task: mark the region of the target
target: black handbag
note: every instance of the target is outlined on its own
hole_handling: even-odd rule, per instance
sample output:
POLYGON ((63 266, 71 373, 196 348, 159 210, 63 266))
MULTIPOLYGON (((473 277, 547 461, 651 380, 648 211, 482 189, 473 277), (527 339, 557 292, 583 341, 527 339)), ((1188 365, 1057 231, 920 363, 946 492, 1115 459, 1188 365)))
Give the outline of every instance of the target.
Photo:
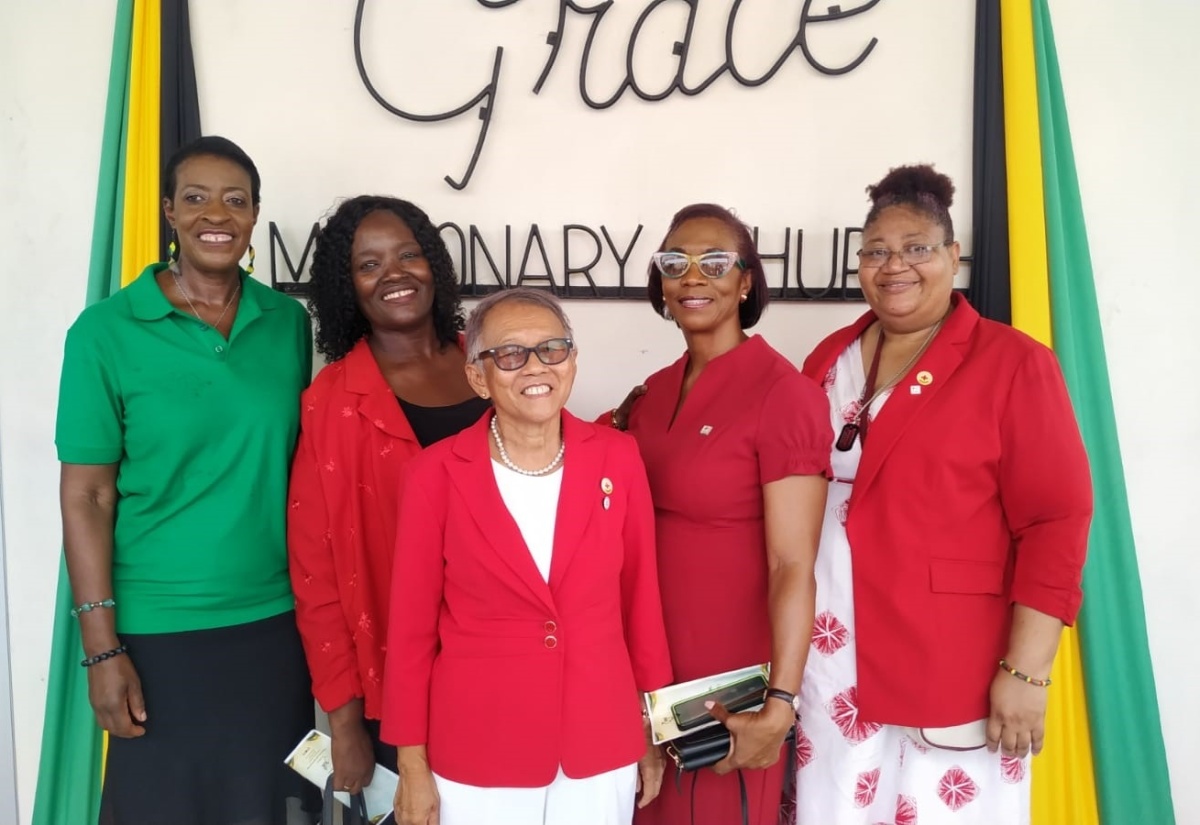
MULTIPOLYGON (((365 798, 361 792, 358 793, 350 795, 350 807, 344 807, 340 821, 342 825, 371 825, 367 814, 365 798)), ((334 825, 335 819, 334 813, 335 805, 341 805, 334 797, 333 776, 331 773, 324 785, 321 825, 334 825)))
MULTIPOLYGON (((666 751, 681 772, 695 771, 713 765, 728 755, 731 747, 731 737, 729 731, 722 725, 715 725, 671 741, 666 746, 666 751)), ((794 728, 789 731, 784 745, 794 745, 794 728)))

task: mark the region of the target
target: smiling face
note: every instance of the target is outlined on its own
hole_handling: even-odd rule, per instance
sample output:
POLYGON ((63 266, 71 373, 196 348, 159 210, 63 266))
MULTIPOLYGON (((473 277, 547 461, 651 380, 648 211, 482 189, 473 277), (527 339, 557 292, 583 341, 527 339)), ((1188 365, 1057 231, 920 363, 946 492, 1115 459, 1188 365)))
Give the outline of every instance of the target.
POLYGON ((959 266, 959 246, 956 241, 944 246, 945 230, 936 222, 920 211, 907 206, 892 206, 883 210, 874 221, 863 230, 863 249, 887 249, 895 253, 915 245, 937 245, 929 262, 913 265, 904 264, 899 254, 892 254, 886 263, 877 267, 860 267, 859 277, 865 298, 887 331, 899 334, 925 329, 933 325, 949 311, 954 278, 959 266))
POLYGON ((374 331, 388 330, 398 331, 432 323, 432 310, 435 291, 431 267, 413 232, 403 220, 389 210, 377 210, 366 215, 357 227, 351 249, 350 269, 360 309, 374 331))
MULTIPOLYGON (((501 370, 489 355, 467 365, 467 378, 479 396, 491 398, 501 420, 531 424, 542 424, 556 420, 570 395, 576 372, 576 351, 572 351, 561 364, 545 365, 531 352, 524 366, 515 370, 501 370)), ((481 349, 485 350, 509 344, 531 347, 548 340, 568 337, 568 333, 554 313, 547 308, 517 301, 508 301, 497 306, 487 313, 480 333, 481 349)))
POLYGON ((198 155, 183 161, 176 170, 176 188, 172 198, 164 198, 163 207, 168 221, 178 235, 180 264, 206 272, 223 273, 235 270, 250 243, 259 208, 251 202, 251 181, 249 173, 238 164, 225 158, 209 155, 198 155))
MULTIPOLYGON (((683 331, 697 333, 712 332, 727 326, 740 333, 739 309, 742 296, 750 291, 750 275, 736 265, 721 278, 707 279, 693 263, 679 279, 661 278, 664 304, 683 331)), ((694 256, 716 251, 738 252, 738 235, 721 220, 714 218, 694 218, 679 225, 665 240, 662 250, 682 252, 694 256)))

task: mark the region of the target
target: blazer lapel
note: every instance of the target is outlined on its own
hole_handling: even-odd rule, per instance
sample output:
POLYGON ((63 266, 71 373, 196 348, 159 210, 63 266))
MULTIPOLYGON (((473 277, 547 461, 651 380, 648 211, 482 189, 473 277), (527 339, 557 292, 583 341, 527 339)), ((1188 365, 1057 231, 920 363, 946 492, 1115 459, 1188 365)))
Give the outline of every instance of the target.
POLYGON ((492 414, 486 414, 476 423, 454 436, 453 454, 460 460, 448 462, 447 469, 452 482, 468 505, 468 509, 478 528, 479 536, 491 546, 498 557, 534 598, 553 611, 554 606, 549 587, 542 577, 515 521, 503 503, 491 464, 488 428, 492 414))
POLYGON ((855 475, 854 497, 861 496, 878 474, 889 453, 920 411, 938 394, 964 360, 966 348, 979 320, 979 315, 970 305, 955 294, 955 308, 930 347, 906 375, 898 381, 876 419, 871 420, 868 440, 855 475), (913 381, 913 377, 922 372, 928 372, 932 380, 927 384, 913 381), (919 394, 912 394, 911 385, 919 388, 919 394))
POLYGON ((550 577, 550 587, 552 591, 558 587, 580 546, 592 516, 604 496, 601 486, 602 456, 595 441, 593 429, 564 410, 562 414, 563 432, 566 447, 562 482, 558 502, 550 577))

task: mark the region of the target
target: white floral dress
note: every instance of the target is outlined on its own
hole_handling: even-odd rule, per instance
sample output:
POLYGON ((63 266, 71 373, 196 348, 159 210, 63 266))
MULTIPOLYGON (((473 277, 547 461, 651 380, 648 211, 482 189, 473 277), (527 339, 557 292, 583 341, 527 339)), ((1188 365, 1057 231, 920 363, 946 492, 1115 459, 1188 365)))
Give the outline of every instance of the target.
MULTIPOLYGON (((865 720, 858 715, 855 622, 851 572, 852 556, 845 528, 853 481, 862 451, 858 439, 849 452, 833 450, 831 462, 835 481, 831 483, 816 566, 817 596, 812 640, 801 691, 801 706, 796 738, 797 770, 795 798, 784 801, 779 822, 788 825, 1029 825, 1029 762, 985 750, 953 751, 934 748, 922 743, 913 729, 865 720)), ((840 357, 822 384, 828 395, 835 436, 857 412, 865 381, 860 344, 856 340, 840 357)), ((868 415, 876 417, 891 392, 873 401, 868 415)))

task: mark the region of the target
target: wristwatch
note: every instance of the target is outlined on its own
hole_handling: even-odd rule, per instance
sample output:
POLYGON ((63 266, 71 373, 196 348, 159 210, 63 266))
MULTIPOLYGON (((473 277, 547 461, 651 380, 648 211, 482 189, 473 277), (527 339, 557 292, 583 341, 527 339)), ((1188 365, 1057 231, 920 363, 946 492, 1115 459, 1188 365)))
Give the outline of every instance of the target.
POLYGON ((764 704, 768 699, 775 698, 787 702, 792 708, 794 713, 799 714, 800 706, 800 700, 799 696, 782 689, 776 688, 767 688, 764 693, 764 704))

